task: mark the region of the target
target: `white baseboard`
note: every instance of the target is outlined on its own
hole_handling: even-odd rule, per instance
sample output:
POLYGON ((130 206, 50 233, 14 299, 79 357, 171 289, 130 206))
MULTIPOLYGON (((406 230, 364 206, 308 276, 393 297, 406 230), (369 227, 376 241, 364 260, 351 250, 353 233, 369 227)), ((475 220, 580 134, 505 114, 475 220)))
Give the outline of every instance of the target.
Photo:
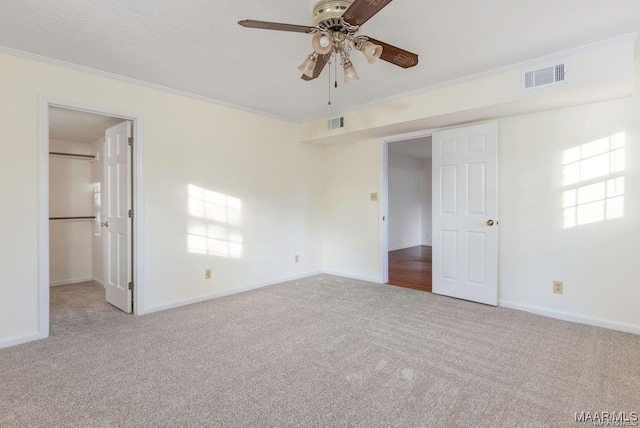
POLYGON ((231 289, 219 291, 176 301, 160 305, 144 308, 144 314, 148 314, 161 311, 180 307, 213 299, 240 293, 260 288, 285 282, 310 277, 323 273, 320 271, 316 271, 268 281, 254 283, 231 289))
POLYGON ((104 283, 101 281, 95 278, 92 278, 91 281, 92 281, 104 288, 104 283))
POLYGON ((0 343, 0 349, 14 346, 19 345, 33 341, 41 339, 41 335, 38 332, 34 333, 19 337, 15 337, 1 340, 0 343))
POLYGON ((397 245, 389 245, 388 251, 393 251, 405 249, 415 247, 420 246, 423 244, 420 242, 416 242, 418 243, 413 243, 397 245))
POLYGON ((379 278, 367 277, 354 274, 347 273, 334 271, 330 270, 324 270, 323 273, 325 274, 338 276, 346 278, 364 281, 380 284, 380 280, 379 278))
POLYGON ((589 317, 561 311, 552 310, 536 306, 501 300, 498 305, 502 307, 524 311, 539 315, 566 321, 584 324, 624 332, 636 334, 640 334, 640 326, 622 323, 613 322, 593 317, 589 317))
POLYGON ((50 284, 51 287, 63 285, 68 285, 80 283, 85 282, 89 282, 93 281, 93 277, 82 277, 84 278, 79 278, 63 280, 55 281, 51 281, 50 284))

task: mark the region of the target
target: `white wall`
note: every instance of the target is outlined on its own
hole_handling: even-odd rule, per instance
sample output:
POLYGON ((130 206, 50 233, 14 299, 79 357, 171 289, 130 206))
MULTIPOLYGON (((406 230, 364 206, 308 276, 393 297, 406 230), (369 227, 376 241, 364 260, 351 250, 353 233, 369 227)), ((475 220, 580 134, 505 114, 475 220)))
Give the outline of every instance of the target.
POLYGON ((380 257, 378 228, 380 219, 379 202, 372 202, 369 195, 373 192, 379 192, 380 181, 381 153, 378 139, 359 142, 341 144, 325 148, 323 155, 324 161, 324 173, 323 177, 325 202, 324 210, 323 245, 323 263, 325 272, 379 282, 380 274, 378 262, 380 257))
POLYGON ((98 160, 91 165, 92 200, 91 204, 92 214, 96 216, 96 220, 92 226, 92 279, 100 284, 104 285, 104 270, 102 230, 100 225, 102 212, 101 213, 103 172, 104 136, 91 144, 91 149, 92 153, 98 160))
MULTIPOLYGON (((640 241, 640 96, 632 98, 536 113, 499 120, 499 264, 500 298, 502 304, 561 317, 640 332, 640 311, 636 308, 640 298, 640 282, 637 265, 640 241), (625 132, 624 195, 624 217, 564 229, 563 194, 576 186, 563 186, 563 155, 565 151, 621 132, 625 132), (552 280, 564 280, 564 295, 552 294, 552 280)), ((331 206, 325 217, 327 228, 337 232, 325 234, 324 249, 326 254, 342 252, 339 257, 325 257, 325 268, 380 281, 382 270, 379 252, 380 235, 379 210, 378 204, 361 202, 357 204, 348 201, 364 199, 379 180, 381 148, 380 140, 364 140, 325 148, 329 166, 325 178, 329 189, 336 187, 338 191, 329 190, 327 200, 331 206), (346 255, 358 255, 356 260, 346 255)), ((601 180, 596 179, 584 183, 593 184, 601 180)), ((601 179, 616 177, 608 175, 601 179)))
MULTIPOLYGON (((572 75, 568 84, 524 94, 519 92, 517 76, 521 70, 514 70, 347 113, 347 128, 330 136, 319 121, 302 125, 302 140, 326 145, 327 173, 324 178, 327 185, 326 231, 324 242, 325 268, 379 281, 383 277, 380 250, 381 217, 378 204, 349 204, 350 200, 363 198, 380 180, 381 140, 402 133, 456 126, 480 119, 498 120, 499 130, 499 267, 501 304, 553 316, 640 333, 640 312, 636 308, 640 293, 636 262, 640 249, 640 193, 638 189, 640 154, 637 147, 640 136, 640 64, 634 61, 634 42, 628 41, 562 57, 570 62, 572 75), (563 185, 563 151, 621 132, 625 132, 624 217, 564 229, 563 192, 573 189, 563 185), (551 292, 551 280, 564 280, 565 293, 557 296, 551 292), (616 95, 607 88, 627 88, 616 95), (611 63, 617 63, 617 70, 611 74, 611 63), (542 111, 538 113, 518 114, 522 111, 542 111), (354 233, 336 232, 352 228, 354 233), (342 257, 326 257, 335 253, 342 257), (331 189, 340 185, 339 192, 331 189)), ((583 184, 598 184, 596 179, 583 184)))
POLYGON ((500 300, 509 304, 530 309, 541 308, 640 328, 640 281, 638 266, 640 251, 640 96, 628 99, 545 112, 501 120, 499 124, 499 203, 500 235, 500 300), (582 157, 595 148, 587 144, 603 139, 605 144, 611 136, 622 133, 625 138, 619 173, 610 173, 607 154, 583 160, 581 167, 583 175, 580 182, 567 185, 564 180, 572 177, 571 170, 577 164, 563 165, 573 157, 576 147, 582 147, 582 157), (566 228, 564 215, 574 219, 564 205, 571 201, 564 194, 578 188, 579 197, 596 203, 579 205, 578 220, 595 222, 566 228), (617 190, 623 202, 623 212, 616 212, 616 200, 609 200, 610 217, 620 218, 601 219, 598 212, 605 183, 609 183, 609 192, 617 190), (553 280, 564 280, 564 295, 553 295, 551 284, 553 280), (621 177, 625 186, 615 189, 611 180, 621 177))
POLYGON ((423 197, 423 183, 424 179, 423 162, 419 159, 403 154, 394 152, 390 150, 388 156, 388 187, 389 191, 388 208, 389 251, 407 248, 421 245, 422 241, 423 197))
MULTIPOLYGON (((38 96, 47 96, 144 114, 145 156, 144 162, 145 242, 146 310, 155 309, 215 293, 321 270, 374 280, 381 279, 379 203, 370 201, 370 192, 380 192, 381 137, 536 109, 540 110, 631 95, 633 88, 633 39, 565 57, 575 71, 568 84, 524 94, 519 89, 521 70, 515 69, 346 114, 347 128, 328 135, 324 119, 300 126, 72 69, 1 53, 0 115, 3 119, 3 137, 0 147, 0 171, 12 180, 0 180, 0 194, 8 209, 0 210, 0 223, 12 226, 0 229, 0 241, 12 244, 0 246, 0 346, 37 336, 38 322, 38 178, 38 96), (190 185, 212 199, 220 197, 241 207, 240 224, 226 224, 190 213, 190 185), (233 236, 235 246, 242 239, 242 257, 223 257, 207 251, 201 255, 189 248, 189 237, 203 228, 233 236), (322 148, 297 143, 324 140, 344 143, 322 148), (213 280, 203 280, 206 267, 213 268, 213 280), (293 264, 293 254, 301 254, 301 263, 293 264)), ((638 165, 637 136, 640 111, 637 95, 632 99, 561 109, 499 121, 500 141, 501 299, 517 305, 538 305, 543 308, 640 327, 640 311, 631 306, 640 299, 634 265, 638 252, 638 165), (627 156, 625 217, 563 231, 558 225, 558 195, 564 191, 558 180, 558 151, 617 130, 627 132, 627 156), (565 296, 550 295, 550 278, 565 280, 565 296)))
MULTIPOLYGON (((52 285, 58 285, 86 281, 92 279, 92 222, 85 220, 59 220, 50 222, 50 281, 52 285)), ((50 191, 49 208, 51 217, 82 216, 91 216, 92 189, 91 178, 91 162, 87 159, 51 155, 49 161, 49 175, 50 191)), ((90 145, 81 143, 51 140, 50 145, 50 151, 57 152, 91 155, 90 145)))
POLYGON ((432 246, 432 167, 432 158, 422 160, 421 194, 422 208, 421 228, 422 234, 422 245, 428 246, 432 246))
POLYGON ((320 271, 322 267, 322 207, 320 169, 321 149, 297 143, 294 125, 265 117, 92 74, 0 52, 0 66, 4 78, 0 80, 0 115, 3 119, 3 137, 0 146, 0 170, 6 179, 0 181, 0 194, 7 209, 0 210, 0 223, 12 226, 1 228, 0 242, 11 242, 0 246, 0 346, 38 336, 38 96, 45 96, 144 114, 144 160, 145 246, 144 271, 146 286, 144 305, 149 310, 262 283, 320 271), (189 185, 241 200, 240 223, 231 227, 213 219, 189 214, 189 185), (189 235, 207 227, 211 234, 230 232, 234 240, 242 239, 241 257, 226 257, 209 252, 197 253, 189 247, 189 235), (213 280, 204 280, 205 268, 213 268, 213 280), (294 264, 294 254, 300 254, 300 263, 294 264))

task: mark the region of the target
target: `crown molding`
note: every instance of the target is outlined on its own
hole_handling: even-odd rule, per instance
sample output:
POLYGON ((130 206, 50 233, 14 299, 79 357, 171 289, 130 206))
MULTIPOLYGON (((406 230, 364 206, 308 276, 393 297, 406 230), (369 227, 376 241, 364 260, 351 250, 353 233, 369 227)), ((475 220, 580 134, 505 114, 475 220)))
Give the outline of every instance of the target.
POLYGON ((501 67, 487 71, 451 80, 415 90, 406 92, 343 108, 330 113, 323 113, 296 120, 297 123, 302 124, 331 117, 341 116, 354 111, 427 93, 444 88, 449 87, 484 78, 491 77, 503 73, 523 68, 543 62, 551 61, 565 57, 624 42, 635 40, 639 43, 640 32, 636 32, 577 47, 552 54, 501 67))
POLYGON ((640 36, 640 31, 608 39, 522 62, 455 79, 414 90, 335 110, 334 112, 326 112, 303 118, 295 118, 278 115, 264 111, 227 102, 153 83, 68 62, 16 49, 0 46, 0 52, 6 53, 25 58, 55 65, 112 79, 213 104, 294 124, 302 124, 330 117, 343 115, 358 110, 431 92, 440 89, 457 85, 475 80, 490 77, 502 73, 526 67, 541 62, 551 61, 563 57, 593 50, 599 48, 628 41, 637 40, 640 36))
POLYGON ((62 67, 124 82, 155 90, 185 97, 237 110, 262 116, 291 123, 299 123, 294 119, 247 107, 184 91, 161 85, 105 71, 68 62, 45 56, 11 48, 0 46, 0 52, 1 52, 62 67))

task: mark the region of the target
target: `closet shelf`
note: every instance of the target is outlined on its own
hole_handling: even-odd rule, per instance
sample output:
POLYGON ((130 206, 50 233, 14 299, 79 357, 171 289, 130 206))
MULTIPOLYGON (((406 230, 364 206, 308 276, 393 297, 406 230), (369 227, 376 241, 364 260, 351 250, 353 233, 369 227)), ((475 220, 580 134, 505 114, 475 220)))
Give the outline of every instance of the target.
POLYGON ((96 216, 79 216, 77 217, 50 217, 49 220, 95 220, 96 216))
POLYGON ((63 156, 79 158, 86 159, 93 159, 97 158, 93 155, 75 154, 70 153, 54 152, 49 152, 50 155, 63 156))

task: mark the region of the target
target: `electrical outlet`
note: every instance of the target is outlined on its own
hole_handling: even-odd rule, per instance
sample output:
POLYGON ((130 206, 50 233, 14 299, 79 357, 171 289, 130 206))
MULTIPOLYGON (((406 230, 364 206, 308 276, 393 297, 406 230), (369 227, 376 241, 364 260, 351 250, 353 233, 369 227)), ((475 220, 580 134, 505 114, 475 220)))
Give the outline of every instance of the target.
POLYGON ((376 202, 378 201, 378 193, 371 193, 371 201, 376 202))
POLYGON ((212 270, 210 268, 205 270, 205 279, 211 279, 212 275, 212 270))
POLYGON ((563 282, 561 281, 553 281, 553 293, 558 294, 563 294, 563 282))
POLYGON ((294 263, 299 263, 299 255, 295 255, 294 261, 296 262, 294 263))

